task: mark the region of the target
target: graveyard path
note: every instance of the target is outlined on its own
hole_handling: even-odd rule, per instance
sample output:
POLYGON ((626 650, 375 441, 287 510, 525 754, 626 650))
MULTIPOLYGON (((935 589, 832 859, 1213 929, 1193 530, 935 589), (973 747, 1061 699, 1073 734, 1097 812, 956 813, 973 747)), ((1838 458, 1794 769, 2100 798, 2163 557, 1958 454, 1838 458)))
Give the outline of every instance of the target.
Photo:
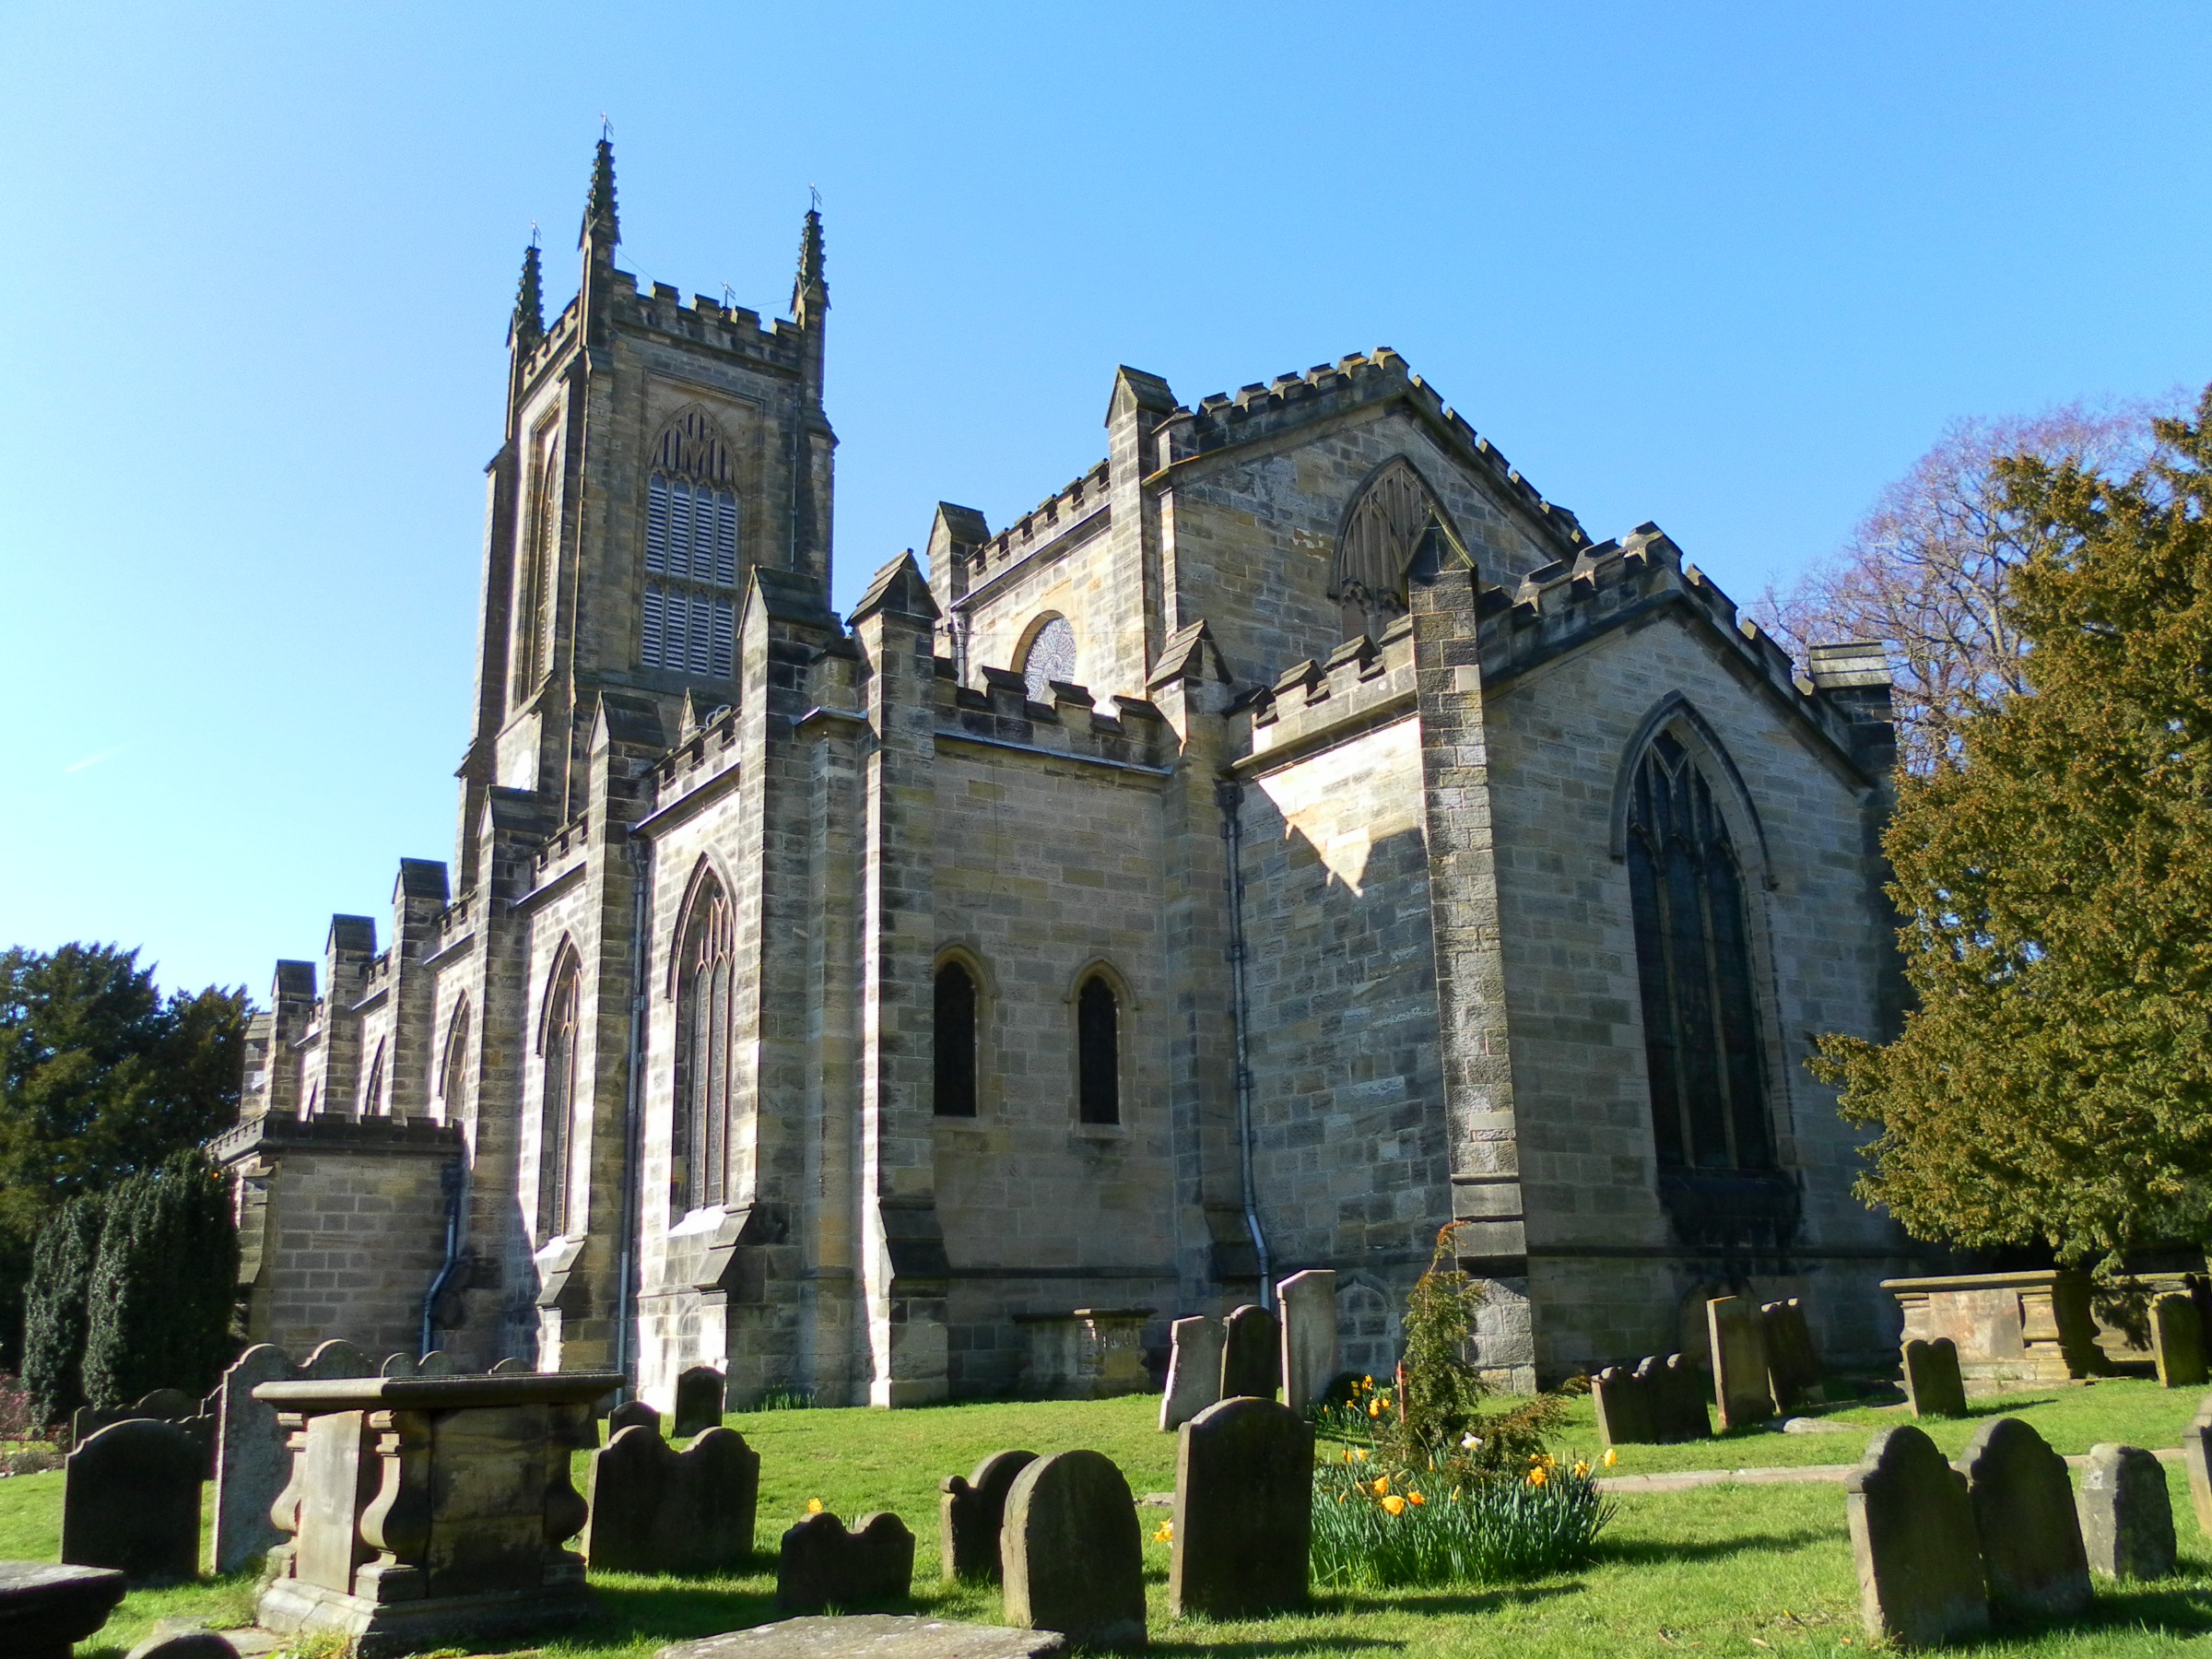
MULTIPOLYGON (((1605 1492, 1616 1494, 1659 1493, 1726 1484, 1842 1483, 1857 1465, 1851 1464, 1771 1466, 1669 1472, 1602 1477, 1597 1483, 1605 1492)), ((2153 1453, 2162 1463, 2178 1463, 2183 1455, 2179 1448, 2159 1448, 2153 1453)), ((2087 1464, 2088 1454, 2073 1454, 2064 1460, 2072 1467, 2087 1464)))

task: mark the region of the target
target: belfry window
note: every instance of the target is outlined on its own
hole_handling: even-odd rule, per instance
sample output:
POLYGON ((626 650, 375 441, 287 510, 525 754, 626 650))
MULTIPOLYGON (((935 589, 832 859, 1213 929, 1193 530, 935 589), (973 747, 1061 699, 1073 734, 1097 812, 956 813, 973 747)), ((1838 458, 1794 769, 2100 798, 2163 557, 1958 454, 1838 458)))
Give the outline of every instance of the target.
POLYGON ((640 660, 644 667, 720 679, 733 676, 740 538, 739 500, 729 481, 730 457, 719 429, 703 409, 694 406, 669 425, 656 448, 646 492, 644 565, 647 577, 641 604, 640 660))
POLYGON ((1088 1124, 1113 1124, 1121 1123, 1119 1065, 1119 1000, 1112 986, 1103 973, 1093 973, 1085 979, 1077 996, 1078 1122, 1088 1124))
POLYGON ((732 910, 721 883, 709 874, 691 896, 678 940, 676 982, 677 1022, 671 1182, 673 1197, 680 1209, 689 1210, 724 1202, 730 1082, 730 1037, 734 961, 734 934, 732 910))
POLYGON ((1664 732, 1644 755, 1634 776, 1626 841, 1656 1149, 1662 1170, 1761 1171, 1775 1169, 1742 870, 1710 784, 1680 740, 1664 732))
POLYGON ((936 1116, 971 1118, 978 1116, 978 988, 974 976, 963 963, 950 959, 938 968, 935 983, 934 1052, 935 1075, 934 1111, 936 1116))
POLYGON ((541 1041, 543 1084, 538 1208, 541 1240, 564 1235, 571 1226, 580 981, 572 959, 558 971, 548 999, 541 1041))

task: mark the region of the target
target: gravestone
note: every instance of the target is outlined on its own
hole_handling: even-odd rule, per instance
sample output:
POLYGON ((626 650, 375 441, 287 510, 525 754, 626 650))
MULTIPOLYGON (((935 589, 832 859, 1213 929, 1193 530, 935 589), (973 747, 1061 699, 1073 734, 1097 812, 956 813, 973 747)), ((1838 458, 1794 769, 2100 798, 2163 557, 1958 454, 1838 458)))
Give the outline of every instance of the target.
POLYGON ((2154 1297, 2149 1309, 2150 1332, 2157 1375, 2161 1385, 2168 1388, 2202 1387, 2207 1381, 2204 1330, 2200 1313, 2193 1298, 2183 1292, 2169 1292, 2154 1297))
POLYGON ((1308 1600, 1313 1472, 1314 1430, 1299 1413, 1271 1401, 1233 1397, 1210 1407, 1180 1430, 1169 1586, 1170 1615, 1197 1614, 1219 1619, 1263 1618, 1303 1607, 1308 1600))
POLYGON ((18 1659, 70 1659, 73 1644, 96 1633, 126 1594, 125 1576, 118 1571, 17 1560, 0 1560, 0 1652, 18 1659))
POLYGON ((132 1405, 110 1408, 77 1407, 70 1418, 68 1445, 80 1445, 106 1428, 124 1421, 148 1418, 174 1423, 185 1430, 203 1449, 208 1477, 214 1474, 218 1430, 210 1401, 202 1401, 171 1387, 153 1390, 132 1405))
POLYGON ((1221 1400, 1242 1395, 1273 1399, 1280 1383, 1280 1335, 1277 1321, 1268 1310, 1248 1303, 1234 1310, 1225 1320, 1219 1394, 1221 1400))
POLYGON ((1018 1628, 1058 1630, 1077 1645, 1091 1648, 1135 1648, 1146 1641, 1146 1607, 1141 1543, 1133 1496, 1118 1466, 1099 1453, 1083 1449, 1038 1459, 1019 1472, 1008 1495, 1001 1540, 1006 1623, 1018 1628))
POLYGON ((2184 1428, 2182 1437, 2183 1460, 2187 1474, 2194 1511, 2201 1532, 2212 1536, 2212 1395, 2207 1395, 2190 1424, 2184 1428))
POLYGON ((2166 1577, 2175 1571, 2177 1547, 2170 1493, 2164 1471, 2158 1458, 2146 1449, 2101 1442, 2092 1448, 2084 1469, 2078 1503, 2084 1547, 2091 1570, 2117 1578, 2149 1580, 2166 1577))
POLYGON ((162 1630, 158 1625, 155 1630, 129 1651, 124 1659, 240 1659, 238 1649, 222 1634, 205 1629, 162 1630))
POLYGON ((1801 1299, 1793 1298, 1761 1305, 1760 1316, 1767 1350, 1770 1385, 1777 1407, 1785 1413, 1822 1401, 1820 1365, 1801 1299))
POLYGON ((1281 1313, 1281 1372, 1284 1404, 1300 1417, 1322 1401, 1338 1374, 1335 1273, 1318 1269, 1298 1273, 1277 1283, 1277 1300, 1281 1313))
POLYGON ((1723 1431, 1764 1420, 1775 1416, 1775 1403, 1771 1391, 1765 1331, 1757 1306, 1746 1298, 1734 1296, 1709 1300, 1707 1303, 1708 1330, 1715 1399, 1723 1431))
POLYGON ((1175 1320, 1171 1326, 1171 1347, 1159 1420, 1160 1430, 1171 1433, 1220 1398, 1223 1339, 1222 1321, 1207 1316, 1196 1316, 1175 1320))
POLYGON ((1654 1443, 1660 1439, 1652 1382, 1639 1371, 1632 1372, 1615 1365, 1603 1368, 1592 1380, 1591 1389, 1601 1441, 1606 1446, 1654 1443))
POLYGON ((363 1377, 374 1374, 365 1357, 354 1344, 343 1338, 326 1340, 313 1348, 300 1368, 300 1377, 320 1381, 363 1377))
POLYGON ((1640 1360, 1632 1375, 1645 1385, 1652 1406, 1654 1427, 1660 1442, 1668 1443, 1709 1438, 1712 1431, 1707 1407, 1705 1382, 1686 1356, 1678 1353, 1663 1357, 1652 1356, 1640 1360))
POLYGON ((218 1386, 218 1416, 213 1551, 214 1571, 219 1574, 242 1571, 257 1562, 283 1540, 268 1513, 289 1477, 291 1462, 275 1408, 252 1397, 252 1391, 258 1383, 293 1379, 299 1370, 278 1348, 264 1343, 249 1347, 226 1371, 218 1386))
POLYGON ((642 1401, 634 1399, 613 1408, 606 1418, 608 1442, 624 1429, 637 1427, 647 1429, 657 1440, 662 1435, 662 1419, 660 1412, 642 1401))
POLYGON ((720 1426, 707 1430, 680 1453, 668 1446, 654 1430, 635 1424, 619 1430, 592 1459, 583 1551, 589 1571, 710 1575, 741 1571, 751 1564, 760 1460, 739 1433, 720 1426))
POLYGON ((2026 1421, 2000 1417, 1980 1426, 1956 1464, 1966 1479, 1981 1545, 1989 1603, 1998 1616, 2061 1619, 2081 1614, 2091 1605, 2092 1590, 2078 1514, 2065 1462, 2026 1421))
POLYGON ((385 1358, 379 1368, 378 1375, 387 1378, 413 1378, 418 1373, 415 1356, 403 1352, 394 1352, 385 1358))
POLYGON ((839 1617, 803 1617, 663 1647, 653 1659, 852 1659, 854 1654, 869 1659, 1061 1659, 1067 1646, 1059 1632, 1007 1629, 912 1615, 867 1614, 839 1617))
POLYGON ((441 1349, 434 1349, 420 1357, 417 1364, 416 1376, 426 1378, 435 1378, 465 1374, 459 1361, 441 1349))
POLYGON ((833 1512, 824 1511, 806 1516, 782 1535, 776 1599, 778 1609, 797 1613, 818 1613, 825 1609, 905 1599, 910 1594, 914 1550, 914 1537, 896 1514, 879 1511, 862 1516, 856 1529, 849 1531, 833 1512))
POLYGON ((1940 1337, 1931 1342, 1916 1338, 1905 1342, 1902 1352, 1905 1389, 1916 1418, 1959 1418, 1966 1414, 1966 1402, 1956 1347, 1951 1338, 1940 1337))
POLYGON ((1863 1460, 1845 1480, 1846 1510, 1866 1636, 1905 1646, 1937 1644, 1985 1632, 1989 1627, 1989 1609, 1973 1508, 1965 1477, 1949 1465, 1924 1432, 1908 1424, 1876 1433, 1863 1460))
POLYGON ((940 1572, 946 1580, 980 1579, 996 1583, 1001 1579, 1000 1541, 1006 1500, 1016 1477, 1037 1455, 1028 1451, 1013 1450, 995 1453, 979 1463, 970 1477, 947 1476, 940 1484, 940 1572))
POLYGON ((535 1369, 530 1362, 518 1357, 511 1356, 493 1363, 489 1374, 500 1375, 535 1374, 535 1369))
POLYGON ((198 1574, 202 1485, 206 1474, 205 1451, 191 1434, 174 1423, 138 1418, 103 1429, 70 1453, 65 1465, 61 1555, 66 1564, 120 1569, 134 1585, 188 1582, 198 1574))
POLYGON ((685 1370, 677 1380, 672 1434, 674 1438, 686 1438, 720 1424, 724 1412, 725 1381, 724 1373, 710 1367, 700 1366, 685 1370))

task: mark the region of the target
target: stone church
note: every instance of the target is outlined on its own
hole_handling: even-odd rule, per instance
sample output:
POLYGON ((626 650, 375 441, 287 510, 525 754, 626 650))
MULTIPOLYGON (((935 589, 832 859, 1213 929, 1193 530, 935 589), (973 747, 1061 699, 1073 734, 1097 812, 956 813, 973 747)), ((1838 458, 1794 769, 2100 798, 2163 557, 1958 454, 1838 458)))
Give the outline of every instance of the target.
POLYGON ((1155 1351, 1171 1318, 1259 1300, 1292 1271, 1335 1269, 1346 1362, 1380 1372, 1393 1360, 1403 1299, 1445 1223, 1486 1290, 1478 1359, 1519 1386, 1682 1343, 1684 1319, 1716 1285, 1805 1296, 1831 1354, 1871 1354, 1895 1338, 1879 1277, 1910 1266, 1900 1234, 1853 1197, 1858 1140, 1803 1066, 1817 1034, 1891 1030, 1902 994, 1877 840, 1889 803, 1889 682, 1877 647, 1825 646, 1802 672, 1652 524, 1595 543, 1387 348, 1186 403, 1159 376, 1122 367, 1106 393, 1104 458, 1008 525, 939 503, 925 548, 884 562, 848 617, 830 609, 835 435, 822 402, 830 300, 819 215, 806 214, 788 318, 773 321, 620 271, 612 154, 600 144, 582 224, 581 290, 547 326, 535 246, 525 255, 486 518, 473 734, 462 757, 454 861, 401 860, 388 919, 334 916, 323 962, 283 961, 252 1031, 241 1121, 214 1148, 236 1176, 250 1333, 300 1351, 323 1337, 557 1368, 621 1368, 663 1406, 687 1366, 726 1367, 735 1404, 778 1390, 885 1406, 1020 1390, 1029 1330, 1075 1309, 1143 1310, 1155 1351))

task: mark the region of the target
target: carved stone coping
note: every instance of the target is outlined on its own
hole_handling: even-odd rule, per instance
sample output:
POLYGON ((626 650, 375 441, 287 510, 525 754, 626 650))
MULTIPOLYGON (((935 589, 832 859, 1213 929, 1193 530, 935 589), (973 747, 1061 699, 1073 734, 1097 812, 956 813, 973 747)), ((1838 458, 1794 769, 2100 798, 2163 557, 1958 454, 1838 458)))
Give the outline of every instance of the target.
POLYGON ((569 1372, 535 1373, 521 1372, 435 1378, 377 1378, 288 1381, 262 1383, 253 1390, 254 1397, 285 1411, 308 1415, 353 1410, 394 1410, 426 1411, 527 1405, 587 1405, 629 1383, 624 1373, 569 1372))
POLYGON ((1879 1287, 1887 1291, 1926 1294, 1991 1289, 2026 1289, 2048 1288, 2062 1278, 2082 1277, 2077 1271, 2056 1269, 2031 1270, 1881 1280, 1879 1287))

